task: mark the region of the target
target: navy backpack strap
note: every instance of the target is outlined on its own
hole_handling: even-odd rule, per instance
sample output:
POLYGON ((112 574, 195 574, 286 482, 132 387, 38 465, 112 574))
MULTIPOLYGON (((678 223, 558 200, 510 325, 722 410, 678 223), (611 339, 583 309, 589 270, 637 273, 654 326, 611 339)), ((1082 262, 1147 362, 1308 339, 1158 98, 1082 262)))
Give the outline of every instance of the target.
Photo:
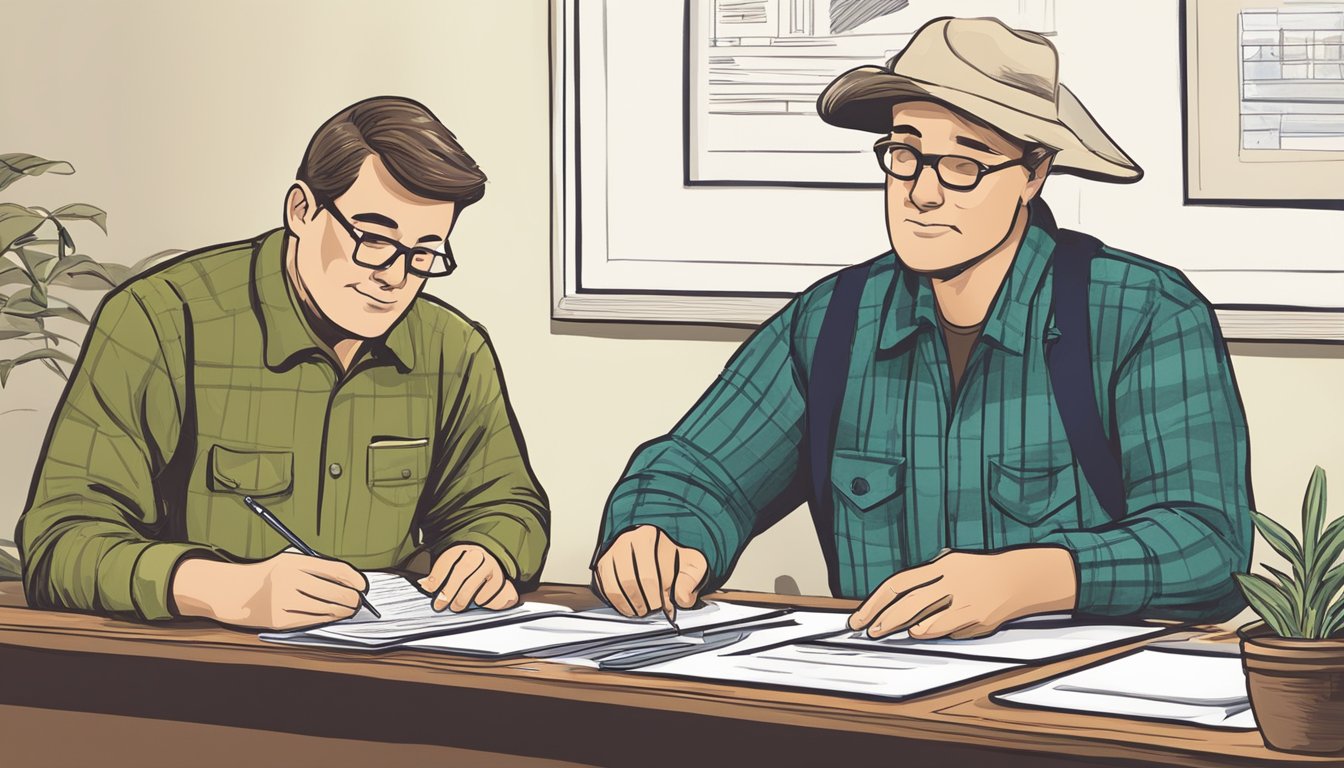
POLYGON ((839 570, 834 528, 834 501, 831 491, 831 461, 840 409, 845 392, 860 299, 870 270, 871 262, 844 269, 840 273, 822 322, 813 353, 806 394, 806 443, 811 475, 811 491, 809 505, 825 561, 832 595, 840 595, 839 570))
POLYGON ((1048 351, 1047 360, 1053 392, 1071 449, 1089 485, 1111 518, 1118 521, 1126 515, 1126 500, 1117 445, 1107 436, 1097 404, 1094 371, 1092 363, 1089 305, 1089 284, 1092 259, 1102 248, 1100 241, 1086 234, 1060 228, 1053 233, 1056 241, 1053 262, 1053 299, 1055 323, 1061 334, 1048 351))

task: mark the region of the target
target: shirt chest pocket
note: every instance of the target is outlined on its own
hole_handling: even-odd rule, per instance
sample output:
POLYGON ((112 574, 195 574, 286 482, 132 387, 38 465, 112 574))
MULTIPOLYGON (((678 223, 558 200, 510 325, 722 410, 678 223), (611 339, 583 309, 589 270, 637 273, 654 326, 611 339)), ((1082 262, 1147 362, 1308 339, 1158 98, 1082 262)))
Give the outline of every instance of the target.
POLYGON ((210 448, 207 486, 214 492, 238 494, 262 498, 288 494, 292 489, 292 453, 287 451, 238 450, 215 444, 210 448))
POLYGON ((882 505, 895 500, 902 495, 905 489, 905 457, 891 457, 855 451, 839 450, 832 456, 832 484, 846 502, 862 513, 867 513, 882 505))
POLYGON ((1039 526, 1050 520, 1067 508, 1076 508, 1078 490, 1071 465, 1049 460, 1026 460, 1021 457, 1004 456, 990 460, 988 475, 988 494, 992 505, 1006 516, 1026 526, 1039 526))
POLYGON ((368 447, 367 460, 367 482, 373 495, 384 502, 399 505, 412 504, 417 500, 423 488, 428 470, 429 442, 427 438, 413 439, 382 439, 371 442, 368 447))

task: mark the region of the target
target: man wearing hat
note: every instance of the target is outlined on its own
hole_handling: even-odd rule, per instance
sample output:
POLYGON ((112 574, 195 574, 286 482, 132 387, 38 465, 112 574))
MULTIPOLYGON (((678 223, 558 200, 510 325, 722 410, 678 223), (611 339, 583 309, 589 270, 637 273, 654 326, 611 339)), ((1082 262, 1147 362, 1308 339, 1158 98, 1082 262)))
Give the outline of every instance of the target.
POLYGON ((1231 574, 1249 568, 1251 498, 1247 428, 1228 355, 1211 307, 1178 271, 1057 227, 1038 194, 1051 171, 1124 184, 1143 174, 1057 78, 1058 54, 1047 39, 988 19, 940 19, 925 25, 886 67, 864 66, 842 74, 823 91, 817 106, 827 123, 880 135, 874 149, 886 182, 886 220, 893 251, 814 284, 758 330, 672 432, 640 447, 608 500, 593 566, 596 591, 625 615, 676 612, 723 583, 750 538, 808 500, 836 595, 864 600, 849 625, 878 637, 908 628, 912 636, 967 638, 988 634, 1008 620, 1039 613, 1223 621, 1245 607, 1231 574))

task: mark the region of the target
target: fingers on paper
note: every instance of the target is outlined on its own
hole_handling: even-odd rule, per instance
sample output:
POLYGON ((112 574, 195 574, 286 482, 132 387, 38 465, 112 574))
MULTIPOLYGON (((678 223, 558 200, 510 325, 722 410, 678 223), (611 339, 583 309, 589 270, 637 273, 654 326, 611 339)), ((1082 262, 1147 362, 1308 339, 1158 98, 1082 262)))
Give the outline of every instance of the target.
POLYGON ((938 581, 941 575, 935 563, 906 570, 892 576, 879 585, 851 616, 849 622, 850 630, 857 631, 866 628, 885 610, 902 599, 907 593, 938 581))
POLYGON ((615 561, 621 553, 610 551, 598 562, 597 569, 598 587, 603 598, 616 610, 624 616, 633 617, 635 612, 633 607, 625 596, 619 585, 616 574, 615 561))
POLYGON ((485 609, 498 611, 514 607, 519 603, 519 596, 515 586, 510 580, 504 579, 498 592, 492 597, 487 599, 483 603, 479 598, 477 602, 485 609))
POLYGON ((708 566, 707 561, 703 554, 693 548, 680 547, 679 565, 673 589, 677 606, 684 609, 694 608, 700 591, 708 574, 708 566))
POLYGON ((909 629, 913 625, 929 620, 933 616, 947 609, 951 603, 951 597, 935 583, 910 590, 899 599, 882 610, 868 627, 868 636, 878 638, 909 629))
MULTIPOLYGON (((481 579, 472 579, 485 566, 488 555, 478 548, 467 548, 455 561, 441 589, 433 601, 433 610, 441 611, 453 605, 462 605, 458 597, 470 579, 473 590, 466 598, 467 605, 481 585, 481 579)), ((464 610, 466 606, 459 608, 454 607, 453 610, 464 610)))
POLYGON ((435 560, 428 575, 421 579, 419 583, 423 589, 431 594, 437 593, 444 585, 456 564, 468 550, 464 547, 452 547, 441 554, 435 560))

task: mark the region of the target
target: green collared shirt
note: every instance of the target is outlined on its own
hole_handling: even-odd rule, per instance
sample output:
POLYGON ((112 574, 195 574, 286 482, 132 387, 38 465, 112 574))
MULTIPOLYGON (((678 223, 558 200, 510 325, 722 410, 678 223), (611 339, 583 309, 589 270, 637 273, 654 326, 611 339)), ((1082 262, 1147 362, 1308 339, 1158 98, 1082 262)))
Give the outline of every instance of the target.
POLYGON ((254 240, 193 253, 110 294, 99 308, 81 358, 54 419, 18 533, 28 600, 35 606, 92 610, 168 619, 170 578, 177 561, 191 552, 231 560, 267 558, 288 547, 286 542, 242 503, 251 494, 316 551, 368 570, 398 565, 421 548, 435 555, 453 544, 480 544, 500 561, 509 578, 534 581, 548 550, 549 515, 546 498, 527 462, 524 444, 506 397, 497 359, 483 328, 423 294, 380 342, 368 342, 345 375, 310 328, 283 268, 285 233, 278 229, 254 240))
MULTIPOLYGON (((1036 224, 1028 229, 953 397, 947 353, 929 280, 904 269, 892 252, 875 260, 861 300, 853 352, 831 465, 838 578, 842 595, 863 598, 893 573, 926 562, 944 548, 985 551, 1030 544, 1058 545, 1071 551, 1078 568, 1078 610, 1085 613, 1224 620, 1245 606, 1231 574, 1249 567, 1251 541, 1247 430, 1228 355, 1210 307, 1177 270, 1109 248, 1094 261, 1090 291, 1093 360, 1101 415, 1118 440, 1127 495, 1127 518, 1113 525, 1074 460, 1051 388, 1044 350, 1060 333, 1051 315, 1053 235, 1036 224)), ((754 532, 805 501, 804 394, 818 333, 836 281, 832 276, 805 292, 754 334, 674 431, 641 447, 609 499, 597 552, 624 530, 642 523, 659 525, 680 543, 704 551, 710 565, 709 588, 721 584, 754 532)))

